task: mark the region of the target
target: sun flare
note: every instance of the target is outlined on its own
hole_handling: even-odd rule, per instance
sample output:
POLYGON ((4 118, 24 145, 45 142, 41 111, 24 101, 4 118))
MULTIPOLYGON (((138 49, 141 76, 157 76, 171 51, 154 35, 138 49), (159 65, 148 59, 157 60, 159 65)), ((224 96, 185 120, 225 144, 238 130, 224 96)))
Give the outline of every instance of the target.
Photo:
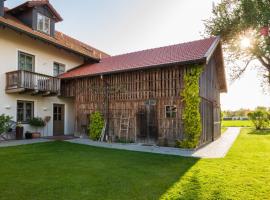
POLYGON ((251 47, 251 39, 247 37, 243 37, 240 42, 241 47, 242 49, 246 49, 251 47))

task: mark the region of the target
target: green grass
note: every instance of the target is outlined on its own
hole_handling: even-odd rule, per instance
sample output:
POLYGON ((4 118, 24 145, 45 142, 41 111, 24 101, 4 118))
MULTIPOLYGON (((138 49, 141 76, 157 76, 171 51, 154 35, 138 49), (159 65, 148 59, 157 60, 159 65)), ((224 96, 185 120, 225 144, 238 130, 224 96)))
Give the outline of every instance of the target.
POLYGON ((222 127, 254 127, 253 123, 251 122, 253 121, 247 120, 231 120, 227 121, 223 120, 222 123, 222 127))
POLYGON ((97 148, 62 142, 56 142, 15 147, 5 148, 0 149, 0 199, 24 200, 61 199, 115 199, 119 200, 134 199, 243 199, 269 199, 270 183, 270 132, 258 132, 251 129, 244 129, 226 157, 221 159, 200 159, 179 157, 97 148))

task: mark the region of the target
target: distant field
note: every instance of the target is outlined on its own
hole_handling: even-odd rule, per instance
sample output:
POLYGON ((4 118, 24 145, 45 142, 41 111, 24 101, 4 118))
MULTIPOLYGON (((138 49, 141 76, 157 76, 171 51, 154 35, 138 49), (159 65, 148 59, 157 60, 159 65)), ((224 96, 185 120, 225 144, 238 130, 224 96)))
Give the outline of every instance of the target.
POLYGON ((254 126, 252 122, 252 121, 247 120, 241 121, 243 120, 230 120, 226 121, 222 121, 222 127, 252 127, 254 126))

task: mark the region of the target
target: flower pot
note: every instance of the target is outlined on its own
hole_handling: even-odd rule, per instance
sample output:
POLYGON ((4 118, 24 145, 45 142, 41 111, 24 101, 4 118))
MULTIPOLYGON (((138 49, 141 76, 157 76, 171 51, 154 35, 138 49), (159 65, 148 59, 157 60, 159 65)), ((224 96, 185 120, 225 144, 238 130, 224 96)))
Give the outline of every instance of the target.
POLYGON ((25 134, 25 138, 28 139, 32 139, 32 133, 28 132, 26 133, 25 134))
POLYGON ((34 132, 36 133, 32 133, 32 139, 36 139, 41 137, 41 134, 38 132, 34 132))
POLYGON ((24 127, 18 127, 17 125, 16 130, 16 140, 22 140, 23 138, 24 127))

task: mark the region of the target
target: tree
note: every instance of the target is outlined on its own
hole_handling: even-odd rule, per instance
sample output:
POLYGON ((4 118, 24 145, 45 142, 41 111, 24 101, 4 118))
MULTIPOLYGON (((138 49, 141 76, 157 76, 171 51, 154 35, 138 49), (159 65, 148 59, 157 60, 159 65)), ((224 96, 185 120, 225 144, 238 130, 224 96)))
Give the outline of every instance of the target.
POLYGON ((269 126, 270 114, 266 110, 260 109, 258 109, 248 114, 248 116, 252 121, 256 129, 259 130, 266 128, 269 126))
POLYGON ((226 55, 225 59, 230 67, 231 77, 234 80, 239 78, 248 67, 254 65, 259 68, 262 75, 263 81, 266 81, 266 86, 270 86, 270 39, 269 35, 270 17, 270 0, 222 0, 221 3, 213 8, 213 16, 209 19, 205 21, 206 33, 208 35, 215 36, 219 35, 221 37, 226 55), (260 64, 258 66, 253 60, 258 60, 260 64))

